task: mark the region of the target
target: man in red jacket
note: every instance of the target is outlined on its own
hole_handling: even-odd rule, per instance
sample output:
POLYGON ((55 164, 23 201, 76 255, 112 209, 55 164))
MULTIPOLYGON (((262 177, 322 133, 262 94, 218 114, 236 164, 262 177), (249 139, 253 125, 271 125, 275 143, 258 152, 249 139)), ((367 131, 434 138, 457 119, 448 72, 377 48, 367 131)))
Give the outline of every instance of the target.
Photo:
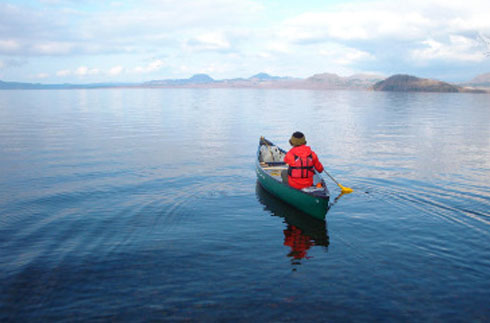
POLYGON ((289 165, 288 172, 288 184, 292 187, 299 189, 305 188, 313 185, 313 177, 315 174, 313 167, 319 172, 323 171, 323 166, 320 162, 315 152, 313 152, 309 146, 306 146, 306 140, 304 134, 300 132, 294 132, 289 142, 293 146, 286 155, 284 159, 284 162, 289 165))

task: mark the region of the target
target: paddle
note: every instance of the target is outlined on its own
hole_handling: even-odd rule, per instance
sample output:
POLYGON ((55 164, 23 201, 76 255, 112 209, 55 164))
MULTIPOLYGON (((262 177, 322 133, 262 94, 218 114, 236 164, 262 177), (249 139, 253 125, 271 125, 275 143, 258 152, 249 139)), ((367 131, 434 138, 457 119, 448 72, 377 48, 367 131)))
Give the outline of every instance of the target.
POLYGON ((346 187, 342 185, 338 182, 324 169, 325 174, 327 174, 340 188, 342 193, 344 194, 348 194, 353 192, 353 189, 346 187))

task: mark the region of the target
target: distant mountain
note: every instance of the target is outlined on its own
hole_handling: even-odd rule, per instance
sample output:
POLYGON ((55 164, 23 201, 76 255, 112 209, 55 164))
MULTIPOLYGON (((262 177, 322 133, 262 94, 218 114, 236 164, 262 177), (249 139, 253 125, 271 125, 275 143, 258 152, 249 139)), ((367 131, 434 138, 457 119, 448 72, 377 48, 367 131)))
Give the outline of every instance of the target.
POLYGON ((6 82, 0 81, 0 89, 35 89, 41 87, 39 86, 43 86, 40 84, 25 83, 15 82, 6 82))
POLYGON ((336 74, 328 73, 323 73, 321 74, 316 74, 304 80, 303 86, 306 88, 321 89, 352 89, 356 90, 367 89, 374 85, 375 83, 380 81, 384 79, 385 77, 379 75, 365 74, 358 74, 347 77, 342 77, 336 74))
POLYGON ((211 88, 269 88, 314 89, 353 89, 357 90, 364 89, 368 89, 375 83, 385 78, 378 75, 360 74, 347 77, 341 77, 335 74, 327 73, 317 74, 305 79, 276 76, 272 76, 266 73, 259 73, 247 78, 240 78, 219 80, 215 80, 207 74, 198 74, 186 79, 170 79, 154 80, 137 84, 109 83, 103 83, 79 85, 69 84, 55 84, 51 85, 27 83, 0 82, 0 89, 59 89, 82 88, 120 87, 124 86, 137 87, 188 87, 211 88))
POLYGON ((158 80, 154 80, 141 84, 144 86, 174 86, 181 87, 183 86, 209 84, 216 81, 207 74, 196 74, 191 77, 187 79, 174 79, 158 80))
POLYGON ((331 73, 324 73, 316 74, 305 79, 288 77, 272 76, 266 73, 259 73, 247 78, 240 78, 216 80, 206 74, 196 74, 186 79, 170 79, 154 80, 142 83, 101 83, 79 84, 51 84, 8 82, 0 81, 0 89, 82 89, 128 87, 185 88, 249 88, 294 89, 335 90, 365 90, 388 91, 410 91, 433 92, 455 92, 490 93, 490 82, 487 87, 473 85, 478 83, 485 84, 490 81, 490 73, 481 75, 473 79, 474 84, 466 84, 459 86, 431 79, 425 79, 407 75, 394 75, 386 79, 384 76, 372 74, 360 74, 344 77, 331 73))
POLYGON ((470 83, 490 83, 490 73, 486 73, 477 76, 470 81, 470 83))
POLYGON ((8 82, 0 81, 0 89, 82 89, 103 88, 124 87, 128 87, 135 86, 135 83, 101 83, 79 84, 71 84, 67 83, 61 84, 52 84, 30 83, 12 82, 8 82))
POLYGON ((208 75, 204 74, 197 74, 187 79, 177 79, 155 80, 143 83, 142 86, 159 87, 190 87, 225 88, 231 87, 234 88, 245 88, 268 87, 274 88, 277 87, 282 87, 282 83, 293 79, 288 77, 272 76, 266 73, 259 73, 248 78, 237 78, 231 79, 215 80, 208 75))
POLYGON ((467 86, 478 87, 490 87, 490 73, 485 73, 487 74, 482 74, 477 76, 468 82, 466 83, 463 84, 467 86))
POLYGON ((342 78, 336 74, 328 73, 324 73, 320 74, 316 74, 306 79, 305 82, 312 84, 319 84, 323 85, 334 86, 343 85, 344 83, 343 78, 342 78))
POLYGON ((386 79, 386 77, 382 75, 376 74, 355 74, 353 75, 348 77, 348 79, 351 79, 360 80, 372 82, 378 82, 382 80, 386 79))
POLYGON ((249 78, 249 80, 256 80, 267 81, 276 80, 287 79, 287 77, 272 76, 266 73, 259 73, 255 75, 254 75, 249 78))
POLYGON ((456 86, 452 85, 448 83, 430 79, 419 78, 414 76, 408 75, 394 75, 382 81, 376 83, 372 88, 376 91, 389 91, 412 92, 462 92, 463 88, 456 86))
POLYGON ((189 78, 187 83, 194 84, 213 83, 214 81, 215 80, 208 75, 206 74, 196 74, 189 78))

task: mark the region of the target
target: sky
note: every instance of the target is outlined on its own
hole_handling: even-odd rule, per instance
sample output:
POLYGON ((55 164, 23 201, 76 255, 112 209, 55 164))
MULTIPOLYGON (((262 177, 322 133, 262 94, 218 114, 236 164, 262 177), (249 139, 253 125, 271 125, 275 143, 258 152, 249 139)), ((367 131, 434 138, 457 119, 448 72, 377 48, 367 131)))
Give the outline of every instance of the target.
POLYGON ((216 79, 247 77, 263 72, 273 75, 305 78, 320 73, 334 73, 345 76, 361 73, 372 73, 387 76, 401 73, 453 82, 465 82, 478 75, 490 72, 490 1, 486 0, 393 0, 339 1, 331 0, 126 0, 114 1, 92 0, 0 0, 0 80, 21 82, 52 83, 137 82, 152 80, 186 78, 199 73, 205 73, 216 79))

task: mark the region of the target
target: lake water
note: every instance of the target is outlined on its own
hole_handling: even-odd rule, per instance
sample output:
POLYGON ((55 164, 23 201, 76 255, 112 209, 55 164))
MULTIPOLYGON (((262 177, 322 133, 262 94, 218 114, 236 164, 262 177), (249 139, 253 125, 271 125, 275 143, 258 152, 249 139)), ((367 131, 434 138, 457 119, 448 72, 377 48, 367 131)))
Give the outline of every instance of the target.
MULTIPOLYGON (((0 91, 0 321, 159 321, 374 321, 489 322, 490 316, 490 94, 456 94, 234 89, 109 89, 103 90, 27 91, 0 91), (355 192, 336 199, 323 222, 316 221, 272 197, 258 186, 253 164, 260 135, 287 149, 289 136, 296 130, 302 131, 330 174, 355 192)), ((333 201, 341 190, 327 178, 333 201)))

